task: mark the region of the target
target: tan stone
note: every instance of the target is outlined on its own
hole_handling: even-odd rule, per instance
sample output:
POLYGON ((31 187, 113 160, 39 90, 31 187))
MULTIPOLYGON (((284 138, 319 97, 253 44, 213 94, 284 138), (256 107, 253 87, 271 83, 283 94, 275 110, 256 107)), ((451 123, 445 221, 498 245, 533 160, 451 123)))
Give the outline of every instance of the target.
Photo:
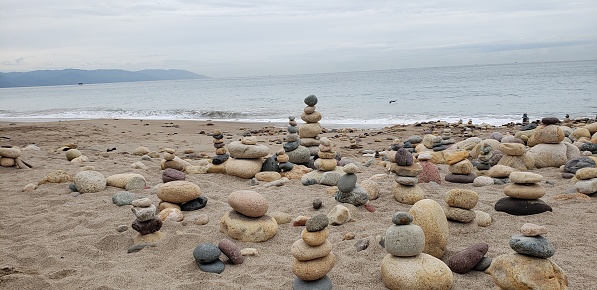
POLYGON ((5 167, 12 167, 16 165, 16 160, 14 158, 4 157, 0 157, 0 166, 5 167))
POLYGON ((452 289, 454 280, 452 271, 443 261, 433 256, 423 253, 413 257, 398 257, 388 254, 382 259, 381 266, 381 274, 384 285, 391 290, 445 290, 452 289))
POLYGON ((467 159, 465 159, 461 161, 456 163, 449 166, 448 169, 450 173, 466 175, 471 173, 473 169, 473 166, 471 161, 467 159))
POLYGON ((320 157, 321 159, 334 160, 335 162, 335 158, 337 153, 334 151, 324 152, 320 150, 318 153, 318 157, 320 157))
POLYGON ((421 200, 425 198, 425 193, 421 187, 417 185, 412 186, 404 185, 396 183, 393 188, 392 193, 395 200, 401 203, 412 205, 421 200))
POLYGON ((158 242, 164 238, 166 236, 160 231, 158 231, 153 233, 144 235, 138 233, 134 236, 133 240, 135 244, 142 243, 154 243, 158 242))
POLYGON ((350 211, 346 206, 339 204, 338 203, 328 214, 329 223, 333 225, 340 225, 345 223, 351 220, 351 215, 350 211))
POLYGON ((525 152, 526 148, 525 145, 518 143, 501 143, 499 147, 499 150, 506 155, 513 156, 522 156, 525 152))
POLYGON ((506 155, 502 156, 502 157, 498 163, 498 165, 501 165, 508 166, 520 171, 526 171, 535 168, 535 159, 531 156, 529 154, 525 154, 521 156, 510 156, 506 155))
POLYGON ((162 185, 158 188, 156 193, 157 197, 163 201, 180 204, 191 200, 196 199, 202 194, 201 190, 197 184, 187 181, 176 180, 178 181, 171 181, 162 185))
POLYGON ((183 220, 184 216, 181 210, 176 208, 170 207, 172 208, 167 208, 159 212, 158 217, 163 221, 172 221, 179 222, 183 220))
POLYGON ((306 261, 324 257, 331 253, 332 249, 332 244, 327 240, 322 244, 318 246, 313 247, 308 244, 303 240, 299 239, 292 244, 291 249, 291 253, 296 260, 302 261, 306 261))
POLYGON ((504 194, 508 196, 513 198, 524 199, 537 199, 542 197, 545 195, 546 191, 544 187, 538 184, 530 184, 526 185, 520 184, 508 184, 504 189, 504 194))
POLYGON ((390 171, 395 173, 400 176, 407 176, 414 177, 421 173, 423 169, 421 165, 418 163, 413 163, 412 165, 408 166, 400 166, 395 163, 389 163, 388 165, 390 171))
POLYGON ((115 174, 107 177, 106 180, 108 186, 111 186, 124 189, 129 181, 130 181, 134 178, 140 178, 144 180, 145 180, 144 176, 140 174, 136 173, 123 173, 119 174, 115 174))
POLYGON ((38 184, 40 185, 46 183, 61 183, 66 182, 73 181, 73 178, 66 171, 62 170, 58 170, 52 172, 42 179, 38 184))
POLYGON ((252 159, 248 159, 230 158, 225 162, 226 166, 226 171, 228 175, 234 176, 247 179, 253 178, 261 169, 263 162, 262 158, 252 159))
POLYGON ((321 113, 315 111, 309 114, 305 113, 303 113, 301 115, 301 119, 306 123, 315 123, 319 122, 322 118, 322 117, 321 113))
POLYGON ((175 208, 179 210, 181 209, 179 205, 177 204, 163 201, 159 203, 158 208, 158 212, 160 212, 168 208, 175 208))
POLYGON ((448 207, 444 209, 446 216, 447 219, 464 223, 468 223, 472 222, 476 218, 476 214, 473 210, 454 207, 448 207))
POLYGON ((290 214, 282 212, 273 212, 269 214, 269 215, 273 217, 279 225, 282 224, 286 224, 291 222, 292 220, 292 216, 291 218, 290 214))
POLYGON ((236 240, 247 242, 263 242, 268 240, 275 236, 278 229, 278 225, 275 219, 267 215, 257 218, 251 218, 240 214, 233 210, 231 210, 223 216, 220 222, 220 232, 224 233, 236 240))
POLYGON ((559 143, 563 141, 565 136, 564 131, 557 125, 550 125, 546 126, 540 126, 536 128, 533 137, 535 141, 539 144, 554 144, 559 143))
POLYGON ((449 165, 455 164, 462 161, 466 159, 469 155, 468 151, 461 150, 453 151, 449 150, 445 150, 444 153, 445 163, 449 165))
POLYGON ((322 126, 318 123, 307 123, 309 124, 304 124, 300 126, 299 131, 299 136, 302 138, 314 138, 319 135, 322 131, 322 126))
POLYGON ((520 230, 523 235, 531 237, 543 235, 547 233, 548 231, 546 227, 544 226, 537 225, 532 223, 524 223, 520 230))
POLYGON ((17 148, 4 148, 0 147, 0 155, 1 157, 16 158, 20 157, 21 153, 21 150, 17 148))
POLYGON ((553 167, 558 167, 565 164, 568 160, 568 148, 565 143, 560 143, 556 144, 539 144, 530 149, 526 155, 531 156, 534 160, 534 166, 538 168, 553 167))
POLYGON ((594 178, 597 178, 597 168, 595 167, 585 167, 587 168, 582 168, 578 170, 577 171, 575 174, 576 179, 581 180, 586 180, 594 178))
POLYGON ((335 169, 337 165, 337 160, 335 159, 326 159, 320 158, 316 160, 315 159, 314 164, 315 168, 322 171, 331 171, 335 169))
POLYGON ((181 171, 185 171, 186 166, 192 165, 190 163, 176 156, 171 160, 162 159, 160 162, 161 169, 163 170, 167 168, 170 168, 175 169, 181 171))
POLYGON ((266 198, 258 192, 251 190, 240 190, 232 192, 228 197, 227 201, 230 206, 236 211, 241 214, 250 217, 257 218, 265 215, 268 209, 268 202, 266 198))
POLYGON ((512 172, 509 176, 509 178, 512 183, 525 184, 529 184, 538 183, 542 181, 543 177, 542 175, 536 173, 528 172, 512 172))
POLYGON ((267 182, 271 182, 280 179, 281 177, 280 173, 272 171, 268 171, 266 172, 259 172, 255 174, 255 178, 259 181, 267 182))
POLYGON ((379 185, 378 183, 370 179, 362 180, 359 184, 364 191, 367 192, 369 200, 374 200, 378 198, 380 190, 379 185))
POLYGON ((481 227, 486 227, 492 224, 492 217, 488 213, 478 210, 474 210, 474 211, 476 215, 474 222, 476 222, 477 225, 481 227))
POLYGON ((301 237, 304 242, 308 245, 314 247, 321 245, 326 242, 329 235, 329 230, 326 226, 323 230, 312 232, 307 231, 305 227, 301 233, 301 237))
POLYGON ((589 130, 590 134, 594 134, 597 133, 597 122, 592 122, 594 123, 588 124, 582 127, 584 128, 588 130, 589 130))
POLYGON ((494 283, 503 289, 542 289, 563 290, 568 289, 568 280, 567 276, 560 267, 549 259, 540 258, 514 253, 504 254, 494 258, 490 266, 486 271, 491 276, 494 283))
POLYGON ((312 260, 306 261, 300 261, 295 259, 292 265, 292 272, 300 279, 306 281, 312 281, 317 280, 322 278, 330 271, 331 271, 336 262, 336 258, 332 251, 330 254, 324 257, 312 260))
POLYGON ((591 133, 588 129, 584 128, 576 128, 569 136, 571 139, 576 140, 583 137, 587 138, 591 138, 591 133))
POLYGON ((412 223, 418 225, 423 229, 425 236, 425 247, 423 252, 431 255, 437 258, 440 258, 444 255, 448 241, 449 231, 448 222, 444 211, 440 205, 436 201, 429 199, 423 199, 414 204, 410 209, 409 212, 414 218, 412 223))
POLYGON ((69 149, 71 150, 67 150, 65 156, 66 154, 67 160, 71 161, 76 158, 81 156, 83 154, 77 149, 69 149))
POLYGON ((471 209, 476 206, 479 198, 477 193, 475 191, 471 190, 456 188, 458 189, 452 189, 448 191, 446 195, 445 200, 448 206, 452 207, 456 207, 466 209, 471 209))

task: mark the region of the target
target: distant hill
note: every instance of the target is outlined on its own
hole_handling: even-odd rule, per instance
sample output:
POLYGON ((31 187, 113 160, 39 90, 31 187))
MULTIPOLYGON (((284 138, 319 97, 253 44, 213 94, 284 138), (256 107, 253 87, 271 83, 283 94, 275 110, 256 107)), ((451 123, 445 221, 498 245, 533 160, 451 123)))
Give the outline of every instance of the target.
POLYGON ((149 81, 164 80, 199 79, 208 78, 208 77, 183 70, 167 70, 155 69, 136 71, 130 71, 114 69, 87 70, 73 69, 65 69, 63 70, 42 70, 27 72, 20 72, 0 73, 0 88, 15 87, 42 86, 69 85, 103 83, 149 81))

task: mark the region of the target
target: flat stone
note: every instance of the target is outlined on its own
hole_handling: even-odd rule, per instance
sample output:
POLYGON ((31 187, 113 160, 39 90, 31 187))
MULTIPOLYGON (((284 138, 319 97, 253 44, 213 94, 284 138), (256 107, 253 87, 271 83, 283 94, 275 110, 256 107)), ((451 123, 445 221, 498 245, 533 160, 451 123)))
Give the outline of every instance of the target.
POLYGON ((512 197, 506 197, 497 201, 493 208, 497 211, 505 212, 512 215, 530 215, 542 213, 548 211, 552 211, 552 208, 543 201, 539 199, 527 200, 511 198, 512 197))
POLYGON ((448 207, 445 210, 446 219, 459 222, 464 223, 468 223, 472 222, 476 218, 476 214, 473 210, 454 207, 448 207))
POLYGON ((323 214, 319 214, 307 220, 306 224, 305 224, 307 231, 312 232, 319 231, 327 227, 329 223, 329 220, 327 216, 323 214))
POLYGON ((275 219, 267 215, 262 216, 258 218, 251 218, 238 213, 232 209, 222 217, 220 224, 220 232, 224 233, 234 239, 245 242, 263 242, 269 240, 277 234, 278 229, 278 225, 275 219))
POLYGON ((583 157, 574 158, 567 161, 564 167, 564 171, 571 173, 576 173, 579 169, 586 168, 595 168, 596 166, 596 162, 592 158, 585 156, 581 156, 583 157))
POLYGON ((180 208, 181 211, 191 211, 198 210, 205 207, 208 201, 207 197, 206 197, 201 196, 196 199, 189 201, 186 202, 181 205, 180 208))
POLYGON ((315 247, 316 247, 325 243, 329 235, 329 230, 327 227, 322 230, 314 232, 309 232, 305 229, 301 232, 301 236, 302 240, 310 246, 315 247))
POLYGON ((299 239, 293 243, 291 247, 291 253, 294 258, 300 261, 307 261, 324 257, 330 254, 332 250, 332 245, 329 241, 325 241, 321 245, 315 246, 311 246, 307 244, 304 240, 299 239))
POLYGON ((322 278, 317 280, 311 281, 306 281, 299 279, 301 278, 296 277, 293 279, 292 288, 294 290, 330 290, 334 287, 331 280, 327 275, 322 278))
POLYGON ((413 216, 406 212, 397 212, 393 215, 392 220, 392 222, 396 225, 406 225, 410 224, 413 220, 413 216))
POLYGON ((482 259, 488 250, 488 244, 484 243, 479 243, 471 246, 455 254, 448 259, 447 264, 448 266, 453 272, 461 274, 465 274, 472 270, 482 259))
POLYGON ((312 281, 316 280, 321 279, 330 271, 331 271, 336 262, 336 258, 332 251, 330 254, 324 257, 307 261, 300 261, 295 259, 292 265, 292 271, 296 276, 302 280, 308 281, 312 281))
POLYGON ((473 183, 475 178, 478 176, 474 173, 466 174, 467 175, 462 174, 458 174, 450 173, 445 176, 445 180, 448 182, 457 183, 473 183))
POLYGON ((539 184, 520 184, 516 183, 514 184, 509 184, 504 187, 504 193, 505 195, 513 198, 531 200, 540 198, 544 196, 546 192, 545 188, 539 184))
POLYGON ((532 223, 524 223, 520 230, 523 235, 529 237, 533 237, 543 235, 547 233, 548 231, 546 227, 537 225, 532 223))
POLYGON ((208 263, 213 262, 219 259, 219 257, 221 254, 221 250, 215 245, 211 243, 203 243, 199 245, 193 250, 193 256, 196 262, 201 263, 208 263))
POLYGON ((115 204, 119 206, 127 205, 131 205, 134 200, 137 199, 134 193, 133 193, 126 191, 119 191, 112 196, 112 202, 115 204))
POLYGON ((201 263, 197 262, 199 269, 205 272, 212 273, 220 274, 221 273, 225 270, 225 265, 222 261, 218 260, 211 262, 205 263, 201 263))
POLYGON ((183 172, 172 168, 166 168, 162 173, 162 179, 163 183, 166 183, 172 181, 181 180, 185 180, 187 175, 183 172))
POLYGON ((259 158, 267 156, 269 153, 269 147, 265 145, 256 144, 252 145, 243 144, 242 141, 233 141, 228 144, 227 147, 230 156, 234 158, 249 159, 259 158))

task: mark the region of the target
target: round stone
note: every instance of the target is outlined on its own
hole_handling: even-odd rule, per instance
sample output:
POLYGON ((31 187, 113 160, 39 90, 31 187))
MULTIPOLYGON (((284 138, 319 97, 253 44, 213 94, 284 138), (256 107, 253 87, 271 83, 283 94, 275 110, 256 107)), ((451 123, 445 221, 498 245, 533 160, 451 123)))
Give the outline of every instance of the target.
POLYGON ((524 155, 525 151, 525 145, 517 143, 501 143, 499 147, 499 150, 503 153, 510 156, 519 156, 524 155))
POLYGON ((339 192, 349 193, 355 188, 357 181, 357 176, 352 173, 348 173, 341 176, 340 177, 337 184, 339 192))
POLYGON ((255 191, 249 190, 238 190, 240 191, 235 191, 230 194, 227 199, 228 204, 237 212, 246 216, 251 217, 257 218, 263 216, 267 212, 268 208, 268 202, 266 198, 262 195, 255 191))
POLYGON ((528 237, 523 235, 515 235, 511 237, 509 244, 511 248, 518 253, 535 257, 542 258, 548 258, 554 255, 556 250, 550 241, 541 236, 532 237, 528 237))
POLYGON ((225 269, 225 265, 223 262, 218 259, 212 262, 206 263, 201 263, 197 262, 199 269, 205 272, 211 273, 215 273, 219 274, 223 272, 225 269))
POLYGON ((568 279, 566 275, 559 266, 549 259, 538 258, 514 253, 500 255, 494 259, 486 272, 490 274, 494 283, 502 289, 568 289, 568 279))
POLYGON ((314 111, 315 113, 316 107, 314 106, 306 106, 304 109, 304 113, 307 114, 312 114, 314 111))
POLYGON ((137 199, 134 193, 133 193, 126 191, 119 191, 112 196, 112 202, 117 205, 119 206, 132 204, 133 200, 137 199))
POLYGON ((406 149, 405 148, 401 148, 397 150, 395 155, 394 156, 395 161, 397 165, 402 166, 411 166, 413 163, 413 157, 411 153, 406 149))
POLYGON ((316 209, 316 210, 321 208, 322 204, 322 203, 321 199, 316 199, 312 202, 314 203, 312 204, 314 209, 316 209))
POLYGON ((314 95, 310 95, 304 99, 304 103, 308 106, 315 106, 317 104, 318 100, 316 96, 314 95))
POLYGON ((332 251, 326 256, 320 258, 307 261, 300 261, 295 259, 292 265, 292 271, 296 276, 302 280, 308 281, 312 281, 317 280, 322 278, 330 271, 331 271, 336 262, 336 258, 332 251))
POLYGON ((547 228, 543 226, 541 226, 531 223, 524 223, 520 230, 523 235, 529 237, 533 237, 543 235, 547 233, 547 228))
POLYGON ((413 224, 407 225, 391 225, 386 231, 384 240, 384 244, 386 251, 394 256, 405 257, 417 256, 423 251, 425 244, 425 238, 424 233, 420 226, 413 224))
POLYGON ((445 210, 445 214, 447 219, 463 223, 468 223, 472 222, 476 218, 476 214, 473 210, 454 207, 447 207, 445 210))
POLYGON ((327 227, 329 223, 329 220, 326 214, 319 214, 307 220, 306 224, 305 224, 307 231, 312 232, 319 231, 327 227))
POLYGON ((353 163, 349 163, 349 164, 344 165, 343 170, 345 173, 350 174, 356 174, 358 171, 358 166, 353 163))
POLYGON ((193 251, 193 256, 196 262, 201 263, 209 263, 218 260, 220 255, 221 255, 221 250, 215 245, 211 243, 205 243, 198 245, 193 251))
POLYGON ((486 227, 492 224, 492 219, 491 215, 485 212, 477 210, 474 210, 476 216, 474 220, 478 226, 482 227, 486 227))
POLYGON ((417 185, 411 186, 405 185, 399 184, 401 183, 396 183, 392 190, 392 193, 395 200, 401 203, 408 204, 413 204, 425 198, 425 193, 421 187, 417 185))
POLYGON ((542 186, 538 184, 520 184, 516 183, 514 184, 510 184, 504 187, 504 193, 505 195, 513 198, 531 200, 540 198, 544 196, 547 190, 542 186))
POLYGON ((81 171, 74 176, 73 181, 78 192, 83 193, 92 193, 101 191, 105 189, 107 184, 106 179, 102 173, 95 171, 81 171))
POLYGON ((449 228, 447 219, 443 209, 436 201, 429 199, 424 199, 417 202, 410 208, 409 212, 413 217, 413 224, 419 225, 425 233, 425 247, 423 252, 431 255, 435 257, 442 257, 445 252, 449 235, 449 228))
POLYGON ((323 244, 314 247, 309 245, 303 240, 299 239, 292 244, 291 249, 291 253, 296 260, 302 261, 306 261, 324 257, 331 253, 332 249, 332 244, 326 240, 323 244))
POLYGON ((302 240, 310 246, 315 247, 325 243, 329 235, 329 230, 327 227, 322 230, 314 232, 310 232, 305 229, 301 232, 301 236, 302 240))
POLYGON ((446 203, 451 207, 456 207, 466 209, 471 209, 477 205, 478 199, 478 195, 475 191, 464 189, 452 189, 447 192, 445 199, 446 203))
POLYGON ((71 161, 76 158, 82 156, 82 153, 77 149, 70 149, 66 151, 66 154, 67 160, 71 161))
POLYGON ((158 188, 156 193, 157 197, 163 201, 180 204, 191 200, 196 199, 202 194, 201 190, 198 185, 188 181, 176 180, 178 181, 171 181, 162 185, 158 188))
POLYGON ((427 254, 422 253, 414 257, 397 257, 390 254, 383 257, 381 264, 381 274, 384 285, 391 290, 401 290, 405 289, 414 290, 426 290, 430 289, 447 290, 452 289, 453 285, 453 274, 449 267, 442 261, 437 258, 427 254))
POLYGON ((410 224, 413 220, 413 216, 406 212, 396 212, 392 218, 392 222, 396 225, 406 225, 410 224))

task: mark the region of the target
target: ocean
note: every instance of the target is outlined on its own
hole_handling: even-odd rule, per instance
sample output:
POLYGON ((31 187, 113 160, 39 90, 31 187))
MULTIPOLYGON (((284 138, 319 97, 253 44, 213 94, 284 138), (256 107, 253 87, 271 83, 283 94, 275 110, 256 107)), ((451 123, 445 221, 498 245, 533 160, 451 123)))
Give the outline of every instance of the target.
POLYGON ((476 124, 502 125, 511 122, 520 122, 524 112, 533 120, 553 116, 562 119, 567 113, 572 118, 595 118, 597 113, 597 60, 586 61, 458 66, 294 75, 167 81, 91 84, 62 86, 0 88, 0 120, 23 121, 46 121, 107 118, 112 119, 215 120, 226 121, 287 123, 289 116, 295 116, 299 122, 304 106, 304 98, 313 94, 319 99, 315 109, 324 116, 320 122, 323 126, 377 128, 394 125, 439 120, 455 122, 461 119, 466 122, 470 119, 476 124))

